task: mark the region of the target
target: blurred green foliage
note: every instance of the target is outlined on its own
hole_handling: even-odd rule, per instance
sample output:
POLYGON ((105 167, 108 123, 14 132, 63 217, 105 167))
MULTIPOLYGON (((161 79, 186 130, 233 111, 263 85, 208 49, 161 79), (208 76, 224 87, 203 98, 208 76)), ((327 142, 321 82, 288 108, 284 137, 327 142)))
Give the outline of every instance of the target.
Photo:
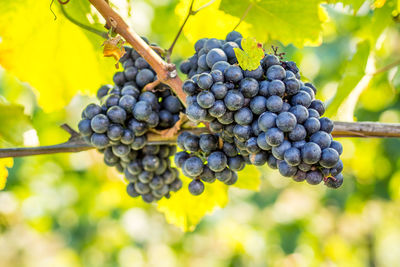
MULTIPOLYGON (((48 155, 15 159, 5 190, 0 192, 0 266, 281 266, 400 266, 400 141, 396 139, 368 139, 342 138, 345 181, 342 189, 336 190, 296 183, 265 167, 258 169, 248 166, 240 176, 237 186, 229 189, 216 183, 209 186, 203 197, 192 197, 185 189, 157 206, 145 204, 139 199, 132 199, 127 196, 122 176, 103 164, 101 155, 95 151, 67 154, 48 155)), ((317 97, 329 103, 328 114, 340 119, 352 119, 360 121, 400 122, 400 71, 398 66, 384 71, 379 70, 400 59, 400 24, 392 18, 393 11, 400 8, 399 0, 298 1, 299 5, 307 1, 307 12, 290 1, 265 1, 257 4, 271 13, 265 17, 254 8, 238 29, 247 36, 265 40, 265 48, 278 44, 288 59, 298 62, 303 77, 314 82, 319 91, 317 97), (274 16, 282 19, 270 23, 274 16)), ((69 135, 58 127, 63 123, 77 125, 82 107, 94 100, 93 92, 103 83, 110 82, 115 69, 113 60, 101 58, 101 38, 79 28, 64 18, 56 3, 52 6, 58 18, 55 22, 46 1, 18 0, 0 4, 0 138, 2 147, 21 144, 26 146, 49 145, 65 141, 69 135)), ((189 1, 163 0, 111 1, 136 31, 167 49, 186 14, 189 1)), ((193 53, 193 42, 200 37, 222 37, 238 23, 247 1, 217 1, 191 18, 178 41, 173 57, 175 63, 193 53)), ((98 30, 103 22, 85 0, 75 0, 65 7, 69 15, 88 25, 95 22, 98 30)), ((13 163, 0 161, 0 179, 5 167, 13 163)), ((195 9, 208 1, 195 1, 195 9)))

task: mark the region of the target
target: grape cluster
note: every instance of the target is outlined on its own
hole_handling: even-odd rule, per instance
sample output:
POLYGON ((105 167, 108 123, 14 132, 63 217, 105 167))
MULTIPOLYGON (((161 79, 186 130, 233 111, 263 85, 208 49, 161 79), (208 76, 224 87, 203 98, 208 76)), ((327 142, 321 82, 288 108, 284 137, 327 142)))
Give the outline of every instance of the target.
MULTIPOLYGON (((172 128, 179 119, 179 113, 184 109, 179 100, 165 84, 159 84, 150 91, 144 90, 146 86, 157 79, 155 72, 149 65, 136 51, 129 47, 125 47, 126 52, 120 60, 125 71, 116 72, 113 77, 114 86, 104 85, 97 91, 97 97, 100 101, 100 105, 93 103, 89 104, 82 112, 82 119, 78 125, 79 130, 85 141, 89 143, 104 153, 104 160, 107 165, 116 167, 118 171, 123 172, 128 180, 135 182, 134 175, 128 167, 136 161, 138 157, 151 153, 144 152, 153 149, 163 151, 173 151, 173 147, 160 147, 146 146, 147 141, 146 134, 150 129, 161 130, 172 128)), ((173 177, 177 176, 175 171, 171 171, 169 162, 164 155, 169 153, 163 152, 156 161, 160 164, 160 169, 154 177, 158 177, 155 181, 160 180, 164 173, 162 171, 173 173, 173 177)), ((135 191, 131 188, 135 186, 131 185, 127 189, 131 195, 142 194, 144 200, 148 202, 154 199, 160 199, 159 188, 151 187, 152 193, 157 192, 151 197, 145 189, 141 190, 135 187, 135 191)), ((164 185, 162 195, 168 195, 169 189, 164 185)), ((165 185, 169 184, 171 178, 160 181, 165 185)), ((157 170, 158 166, 155 162, 153 167, 157 170)), ((140 182, 135 184, 145 184, 138 178, 140 182)), ((152 182, 153 177, 148 177, 152 182)))
MULTIPOLYGON (((187 106, 186 113, 189 119, 197 123, 202 122, 208 124, 211 131, 217 134, 224 142, 233 146, 246 163, 258 166, 267 164, 274 169, 278 169, 282 176, 291 177, 296 181, 306 181, 311 184, 320 184, 323 180, 328 187, 337 188, 343 183, 343 177, 341 173, 343 164, 339 157, 343 149, 340 143, 332 139, 333 122, 329 118, 321 117, 326 110, 322 101, 315 99, 316 89, 311 83, 301 81, 299 70, 293 61, 282 61, 280 55, 275 54, 265 54, 257 69, 251 71, 242 69, 238 64, 233 48, 239 47, 242 37, 240 33, 233 31, 227 35, 226 40, 208 39, 204 38, 197 41, 195 45, 195 54, 180 65, 180 70, 190 78, 184 82, 183 89, 187 96, 187 106)), ((183 168, 187 175, 192 175, 186 171, 186 162, 183 168)), ((183 150, 190 150, 184 145, 183 150)))
MULTIPOLYGON (((155 200, 159 200, 163 197, 169 198, 171 191, 176 192, 182 187, 182 182, 179 178, 179 173, 177 169, 170 166, 171 165, 169 157, 176 153, 176 146, 164 145, 147 145, 142 149, 137 151, 133 150, 130 154, 130 161, 126 163, 124 170, 125 177, 129 182, 127 189, 128 194, 133 197, 141 195, 143 200, 149 203, 155 200)), ((111 149, 105 149, 105 159, 117 160, 111 149), (107 150, 108 155, 106 155, 107 150)))
POLYGON ((230 143, 223 141, 215 134, 202 134, 199 136, 187 132, 183 132, 178 137, 177 141, 178 147, 185 151, 178 152, 175 156, 175 165, 182 169, 183 174, 188 177, 193 179, 189 185, 189 190, 192 195, 200 195, 204 190, 204 186, 203 182, 213 183, 216 179, 228 185, 232 185, 235 184, 238 178, 237 171, 242 170, 245 166, 245 162, 242 156, 238 154, 234 145, 230 143))

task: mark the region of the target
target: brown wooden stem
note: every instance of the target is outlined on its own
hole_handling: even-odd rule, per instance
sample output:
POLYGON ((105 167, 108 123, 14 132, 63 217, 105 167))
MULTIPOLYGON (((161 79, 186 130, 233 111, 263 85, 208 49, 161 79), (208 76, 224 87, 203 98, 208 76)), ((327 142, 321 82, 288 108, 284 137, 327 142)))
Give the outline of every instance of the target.
POLYGON ((104 18, 108 27, 112 27, 114 31, 120 35, 143 57, 154 70, 157 74, 158 79, 163 83, 169 85, 182 103, 186 106, 186 96, 182 89, 182 80, 178 77, 175 65, 165 62, 136 32, 131 29, 118 13, 113 10, 105 0, 89 0, 91 4, 95 7, 104 18))
MULTIPOLYGON (((356 137, 369 138, 373 137, 378 138, 400 138, 400 124, 381 123, 373 122, 340 122, 336 121, 334 124, 334 129, 332 133, 333 137, 356 137)), ((8 148, 0 149, 0 158, 15 157, 20 157, 45 154, 62 153, 79 152, 95 148, 85 143, 80 136, 73 136, 67 142, 50 146, 13 148, 8 148)), ((195 134, 206 133, 210 131, 206 128, 194 128, 190 129, 183 129, 176 135, 169 137, 162 136, 158 134, 150 133, 147 136, 148 140, 148 144, 174 144, 180 132, 185 131, 189 131, 195 134)))

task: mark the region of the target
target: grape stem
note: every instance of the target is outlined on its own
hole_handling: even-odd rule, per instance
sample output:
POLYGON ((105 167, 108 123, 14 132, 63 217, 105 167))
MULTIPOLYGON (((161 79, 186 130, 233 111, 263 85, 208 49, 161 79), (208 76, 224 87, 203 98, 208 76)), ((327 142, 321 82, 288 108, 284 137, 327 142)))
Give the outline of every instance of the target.
POLYGON ((136 32, 131 29, 118 13, 113 10, 105 0, 89 0, 90 2, 106 20, 106 27, 108 28, 112 27, 114 32, 118 33, 120 35, 144 58, 155 71, 160 82, 169 85, 180 100, 185 107, 186 105, 186 96, 182 89, 182 80, 178 77, 175 65, 168 63, 161 58, 136 32))
MULTIPOLYGON (((371 137, 380 138, 400 138, 400 124, 395 124, 371 122, 344 122, 334 121, 334 129, 332 133, 333 137, 350 137, 373 138, 371 137)), ((48 146, 32 147, 10 148, 0 149, 0 158, 15 157, 60 153, 64 153, 79 152, 94 149, 94 147, 87 144, 78 133, 69 126, 65 124, 60 126, 71 135, 70 139, 66 142, 59 144, 48 146)), ((169 137, 162 136, 158 134, 151 133, 147 134, 148 144, 175 144, 178 135, 183 131, 189 131, 195 134, 207 133, 210 131, 205 127, 203 128, 189 128, 181 129, 176 135, 169 137)))

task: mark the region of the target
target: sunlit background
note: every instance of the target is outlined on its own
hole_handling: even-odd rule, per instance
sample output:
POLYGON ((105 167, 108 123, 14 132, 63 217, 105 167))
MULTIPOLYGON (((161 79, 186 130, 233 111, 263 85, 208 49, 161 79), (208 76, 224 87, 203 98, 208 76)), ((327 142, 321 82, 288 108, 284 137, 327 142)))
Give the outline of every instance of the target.
MULTIPOLYGON (((150 205, 127 196, 123 177, 103 163, 101 154, 94 151, 66 154, 60 154, 0 160, 0 181, 6 177, 5 166, 10 167, 6 187, 0 194, 0 266, 69 266, 211 266, 400 266, 400 139, 384 139, 342 138, 345 182, 339 190, 331 190, 322 185, 315 186, 294 182, 265 167, 259 168, 250 167, 239 176, 238 187, 227 188, 216 183, 206 186, 206 193, 200 197, 191 196, 185 187, 169 200, 150 205)), ((66 141, 69 135, 58 126, 66 122, 75 128, 85 104, 95 101, 94 93, 101 84, 111 82, 115 68, 113 59, 102 57, 101 38, 76 26, 64 17, 57 2, 52 7, 57 20, 49 9, 50 1, 18 0, 0 6, 0 147, 50 145, 66 141)), ((395 1, 378 1, 347 0, 344 5, 338 1, 326 1, 317 8, 317 36, 304 28, 304 38, 291 39, 284 25, 273 32, 267 30, 261 36, 263 20, 255 31, 246 20, 237 28, 246 36, 253 36, 265 43, 265 49, 278 44, 287 58, 297 62, 303 77, 314 82, 319 91, 316 97, 329 103, 328 115, 335 119, 361 121, 400 122, 400 71, 398 66, 385 67, 400 59, 400 42, 399 3, 395 1)), ((146 1, 111 0, 113 5, 138 33, 166 48, 171 44, 187 11, 189 1, 150 0, 146 1)), ((239 18, 218 9, 221 1, 216 1, 190 19, 178 41, 172 57, 174 62, 178 62, 194 53, 193 44, 200 37, 223 38, 237 23, 239 18)), ((65 12, 77 20, 101 30, 103 22, 85 0, 73 0, 65 8, 65 12)), ((303 19, 302 9, 293 18, 303 19)), ((196 8, 208 1, 195 1, 196 8)), ((280 0, 283 7, 292 1, 280 0)), ((189 179, 183 178, 186 187, 189 179)))

